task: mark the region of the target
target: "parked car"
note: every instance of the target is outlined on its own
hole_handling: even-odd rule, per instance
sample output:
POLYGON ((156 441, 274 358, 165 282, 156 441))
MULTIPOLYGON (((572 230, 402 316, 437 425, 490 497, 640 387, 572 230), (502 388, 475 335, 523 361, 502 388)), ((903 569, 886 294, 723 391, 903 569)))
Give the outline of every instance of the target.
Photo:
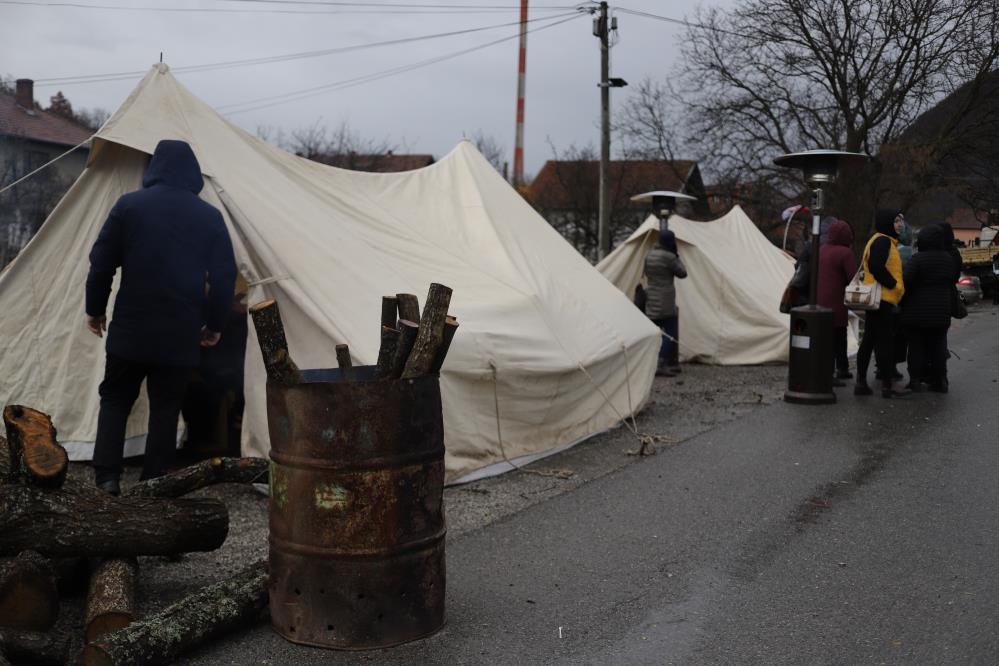
POLYGON ((956 284, 959 293, 964 299, 966 303, 974 303, 980 301, 983 297, 983 293, 981 285, 981 281, 979 277, 971 275, 962 274, 956 284))

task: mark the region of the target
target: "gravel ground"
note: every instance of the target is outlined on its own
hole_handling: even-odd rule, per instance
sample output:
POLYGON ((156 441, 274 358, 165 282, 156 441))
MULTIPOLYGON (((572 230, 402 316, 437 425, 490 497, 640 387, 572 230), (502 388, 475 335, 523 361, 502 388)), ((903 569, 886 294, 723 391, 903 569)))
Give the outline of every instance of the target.
MULTIPOLYGON (((628 465, 641 463, 643 458, 634 454, 640 441, 628 427, 617 427, 560 453, 503 475, 444 489, 449 541, 554 497, 628 465)), ((682 375, 675 378, 657 378, 649 402, 636 419, 638 433, 653 437, 655 447, 678 446, 696 435, 779 400, 786 383, 786 365, 726 367, 685 364, 682 375)), ((178 562, 161 557, 140 557, 139 617, 145 616, 244 567, 267 554, 267 498, 250 486, 220 485, 192 494, 222 499, 230 510, 230 530, 225 545, 215 552, 186 554, 178 562)), ((58 627, 76 637, 82 634, 83 598, 77 598, 63 604, 58 627)), ((71 474, 90 479, 89 465, 73 463, 71 474)), ((124 481, 126 485, 136 479, 140 469, 128 466, 124 481)))

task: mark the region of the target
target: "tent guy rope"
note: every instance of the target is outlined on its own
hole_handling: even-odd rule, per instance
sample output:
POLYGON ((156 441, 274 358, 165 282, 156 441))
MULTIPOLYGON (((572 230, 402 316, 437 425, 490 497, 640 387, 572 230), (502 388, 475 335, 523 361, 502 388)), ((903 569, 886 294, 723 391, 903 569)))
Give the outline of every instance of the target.
POLYGON ((32 171, 24 176, 0 189, 0 195, 22 182, 30 178, 68 155, 74 151, 80 148, 92 140, 97 135, 91 135, 85 140, 53 159, 32 171))

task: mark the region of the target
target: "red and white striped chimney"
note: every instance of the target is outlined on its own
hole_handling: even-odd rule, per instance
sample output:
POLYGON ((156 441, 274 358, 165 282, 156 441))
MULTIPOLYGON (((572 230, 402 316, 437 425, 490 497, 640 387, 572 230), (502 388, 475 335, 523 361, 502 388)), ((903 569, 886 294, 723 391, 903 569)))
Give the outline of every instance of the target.
POLYGON ((516 112, 516 126, 513 175, 513 185, 522 185, 524 180, 524 164, 523 153, 525 90, 528 6, 528 0, 521 0, 520 23, 520 40, 518 68, 518 92, 516 112))

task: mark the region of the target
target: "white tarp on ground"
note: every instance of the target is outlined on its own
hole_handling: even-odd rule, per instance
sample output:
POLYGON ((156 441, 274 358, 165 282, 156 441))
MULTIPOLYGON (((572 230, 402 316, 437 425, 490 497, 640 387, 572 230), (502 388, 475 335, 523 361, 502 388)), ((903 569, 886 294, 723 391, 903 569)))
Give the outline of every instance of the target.
MULTIPOLYGON (((570 246, 493 169, 467 140, 430 168, 398 174, 359 173, 333 168, 290 155, 239 129, 183 88, 164 65, 156 65, 97 135, 88 167, 28 246, 0 277, 0 398, 48 411, 74 459, 89 459, 96 428, 99 383, 103 374, 103 343, 83 328, 83 293, 89 249, 117 196, 139 187, 146 161, 161 138, 190 142, 207 178, 201 197, 221 210, 231 233, 240 270, 250 284, 250 303, 273 297, 279 301, 293 357, 302 368, 335 368, 335 344, 348 343, 357 365, 374 364, 378 351, 381 296, 410 291, 424 299, 429 282, 441 282, 455 289, 450 309, 461 322, 441 378, 448 481, 562 447, 614 425, 643 404, 651 391, 659 331, 570 246)), ((252 328, 247 346, 244 454, 264 455, 268 452, 263 366, 252 328)), ((146 405, 139 402, 126 432, 140 452, 145 429, 146 405)))
MULTIPOLYGON (((778 312, 781 296, 794 271, 794 261, 767 240, 741 208, 736 206, 725 215, 711 222, 699 222, 676 216, 670 218, 669 227, 676 235, 680 256, 688 271, 688 278, 676 281, 677 301, 680 312, 680 360, 727 365, 757 364, 788 361, 788 316, 778 312)), ((643 275, 646 256, 658 241, 659 220, 651 215, 629 238, 598 264, 597 269, 626 295, 632 296, 643 275)))

